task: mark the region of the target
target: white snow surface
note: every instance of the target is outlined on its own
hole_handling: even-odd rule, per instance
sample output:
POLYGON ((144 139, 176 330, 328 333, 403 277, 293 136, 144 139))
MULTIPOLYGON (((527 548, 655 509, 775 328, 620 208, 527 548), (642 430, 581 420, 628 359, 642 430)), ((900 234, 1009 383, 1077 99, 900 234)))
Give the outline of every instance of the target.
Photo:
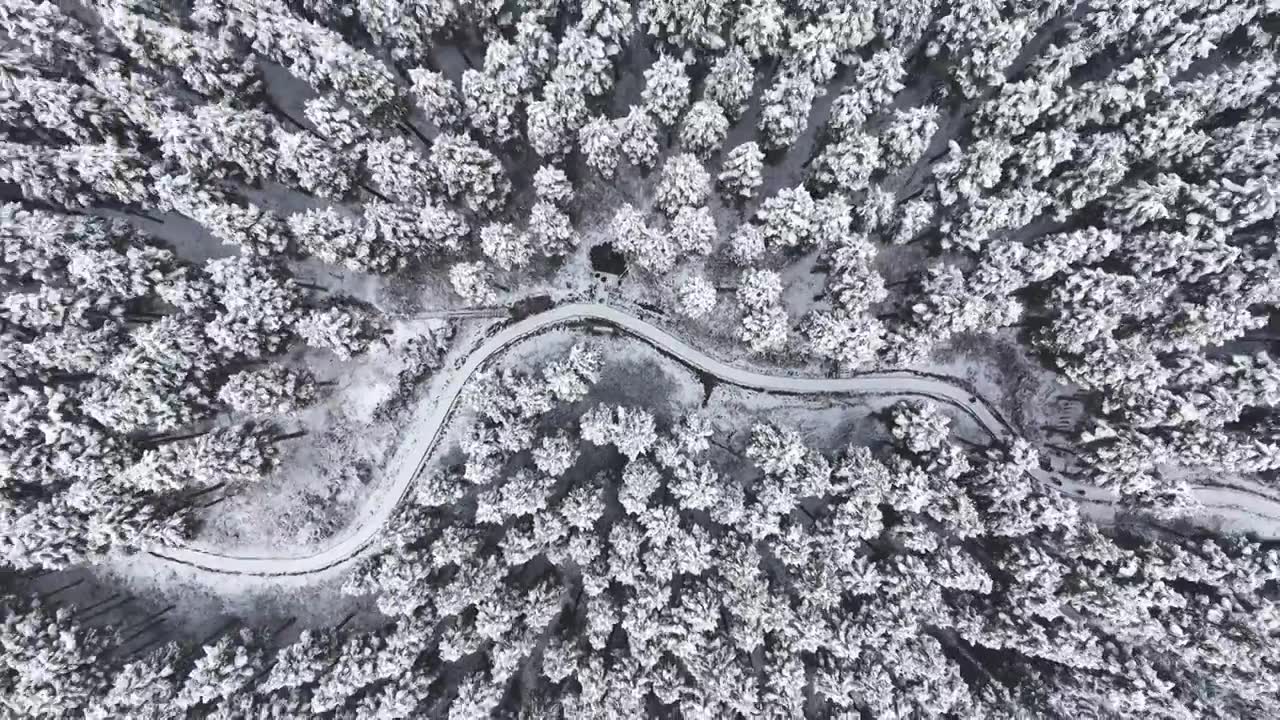
MULTIPOLYGON (((565 304, 503 327, 486 339, 448 379, 446 385, 428 402, 423 402, 406 425, 405 441, 398 447, 385 472, 389 479, 356 515, 351 525, 326 548, 309 554, 292 556, 234 555, 192 548, 151 549, 154 556, 215 573, 263 576, 293 576, 317 573, 342 564, 359 555, 376 537, 433 453, 459 403, 468 379, 509 346, 548 329, 584 321, 597 321, 613 325, 721 382, 755 390, 802 395, 849 395, 876 394, 928 398, 964 412, 996 439, 1004 440, 1015 432, 989 403, 944 376, 931 376, 905 371, 875 372, 841 378, 777 376, 734 367, 705 354, 658 327, 618 309, 594 303, 565 304)), ((1280 503, 1262 500, 1249 493, 1214 487, 1204 498, 1206 508, 1229 524, 1262 512, 1270 519, 1280 518, 1280 503)), ((1112 498, 1107 492, 1039 469, 1034 478, 1086 503, 1109 505, 1112 498)), ((1251 527, 1257 528, 1257 519, 1249 519, 1251 527)))

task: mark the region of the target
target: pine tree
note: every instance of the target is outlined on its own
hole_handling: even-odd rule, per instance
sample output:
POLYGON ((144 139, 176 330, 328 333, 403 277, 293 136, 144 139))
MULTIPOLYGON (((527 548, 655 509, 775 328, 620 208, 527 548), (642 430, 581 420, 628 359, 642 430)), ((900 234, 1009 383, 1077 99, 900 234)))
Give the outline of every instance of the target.
POLYGON ((681 207, 672 220, 668 235, 678 251, 687 255, 707 255, 712 251, 718 235, 714 218, 708 207, 681 207))
POLYGON ((698 206, 704 203, 710 194, 710 176, 696 156, 687 153, 670 157, 663 166, 661 179, 656 190, 656 202, 670 216, 674 216, 681 208, 698 206))
MULTIPOLYGON (((517 126, 514 121, 520 100, 520 82, 509 77, 496 76, 487 70, 469 69, 463 72, 461 80, 461 93, 465 115, 468 123, 486 141, 499 145, 509 142, 517 136, 517 126)), ((486 65, 494 53, 492 49, 486 55, 486 65)))
POLYGON ((815 243, 818 227, 818 206, 808 191, 802 185, 792 188, 783 188, 763 202, 756 214, 756 220, 760 223, 765 241, 773 248, 784 248, 805 247, 815 243))
POLYGON ((532 454, 534 463, 537 468, 548 475, 555 477, 561 476, 576 462, 578 455, 575 441, 562 431, 556 435, 544 437, 539 446, 535 448, 532 454))
POLYGON ((308 344, 314 347, 329 350, 342 360, 347 360, 368 350, 372 343, 382 337, 384 330, 380 317, 368 309, 353 303, 334 302, 322 309, 311 310, 300 318, 296 327, 298 335, 308 344))
POLYGON ((715 287, 704 277, 700 275, 695 275, 682 282, 677 290, 678 308, 681 314, 692 319, 703 317, 713 309, 717 301, 717 295, 715 287))
POLYGON ((574 135, 582 129, 587 120, 588 110, 585 99, 579 87, 566 81, 554 81, 544 86, 542 99, 529 103, 528 112, 528 139, 535 151, 544 158, 561 157, 572 149, 574 135))
POLYGON ((109 105, 107 98, 90 86, 78 83, 36 76, 16 75, 8 79, 4 94, 10 105, 6 113, 6 122, 42 143, 55 144, 67 140, 83 144, 99 144, 115 138, 131 138, 135 133, 124 115, 109 105))
POLYGON ((286 132, 277 126, 272 136, 278 148, 281 169, 286 172, 290 181, 301 189, 319 197, 338 200, 347 196, 354 183, 355 167, 346 157, 309 133, 303 132, 286 132))
POLYGON ((528 234, 519 232, 507 223, 490 223, 480 229, 480 247, 485 256, 500 268, 506 270, 522 267, 529 262, 533 251, 528 234))
POLYGON ((737 199, 749 199, 764 182, 762 178, 764 155, 757 144, 753 141, 736 146, 726 155, 718 181, 731 197, 737 199))
POLYGON ((821 183, 843 193, 850 194, 867 189, 871 176, 879 170, 881 165, 881 148, 878 138, 855 131, 847 134, 843 139, 824 148, 814 160, 813 169, 814 178, 821 183))
POLYGON ((166 111, 153 131, 160 141, 163 155, 197 177, 213 180, 239 176, 252 183, 274 178, 279 155, 271 136, 275 123, 261 110, 246 110, 220 104, 199 106, 190 114, 175 110, 166 111))
POLYGON ((440 73, 423 68, 413 68, 407 72, 412 85, 413 96, 428 122, 445 132, 456 132, 462 121, 462 105, 459 99, 456 86, 446 77, 440 73))
POLYGON ((714 62, 706 78, 704 86, 704 98, 718 104, 728 119, 736 121, 740 118, 745 110, 754 88, 756 72, 750 58, 741 48, 734 46, 714 62))
POLYGON ((275 363, 259 369, 243 370, 230 376, 218 392, 218 398, 237 412, 258 416, 292 413, 314 402, 317 397, 317 383, 313 375, 305 369, 294 370, 275 363))
POLYGON ((733 27, 733 38, 751 59, 759 59, 766 56, 777 56, 782 54, 786 46, 785 42, 794 22, 788 18, 783 5, 776 0, 750 0, 740 8, 737 20, 733 27))
POLYGON ((145 720, 175 720, 181 715, 176 705, 176 699, 179 688, 175 671, 181 652, 176 644, 170 643, 148 653, 139 659, 126 662, 116 669, 109 689, 97 704, 85 710, 85 720, 108 720, 115 717, 128 716, 141 718, 145 720))
POLYGON ((891 168, 908 168, 915 164, 923 155, 928 147, 931 139, 938 130, 939 110, 932 105, 895 112, 893 122, 882 132, 880 145, 889 159, 891 168))
POLYGON ((338 98, 330 95, 321 95, 303 102, 303 116, 313 124, 321 136, 336 147, 349 150, 371 138, 373 131, 359 116, 348 107, 343 106, 338 98))
POLYGON ((662 273, 671 269, 676 259, 677 246, 668 235, 647 225, 644 214, 629 204, 624 204, 616 213, 611 223, 615 247, 635 260, 637 264, 656 273, 662 273))
POLYGON ((448 195, 455 200, 461 198, 467 207, 480 214, 490 214, 498 211, 506 204, 510 189, 510 183, 498 159, 490 152, 481 147, 465 135, 445 134, 438 137, 431 149, 430 161, 448 195))
POLYGON ((750 269, 742 273, 737 292, 739 303, 747 310, 742 322, 741 337, 753 351, 759 353, 780 349, 787 342, 788 322, 785 310, 779 305, 782 289, 780 278, 776 272, 766 270, 750 269))
POLYGON ((765 90, 762 97, 762 108, 758 123, 758 128, 768 149, 779 150, 794 145, 806 128, 813 102, 819 94, 819 90, 808 76, 791 67, 779 74, 775 83, 765 90))
POLYGON ((692 105, 685 118, 680 137, 682 145, 703 157, 707 157, 715 153, 723 142, 727 134, 729 126, 728 120, 716 105, 706 100, 700 100, 692 105))
POLYGON ((307 251, 321 261, 365 272, 389 272, 397 268, 402 260, 397 248, 377 241, 359 220, 330 207, 310 210, 291 216, 288 220, 290 230, 295 237, 299 238, 307 251))
POLYGON ((280 64, 320 91, 332 90, 346 99, 355 110, 369 118, 381 122, 396 117, 401 109, 401 100, 395 80, 384 64, 373 56, 346 43, 338 33, 298 17, 282 4, 269 0, 230 0, 201 6, 193 13, 192 20, 202 27, 222 27, 238 36, 260 54, 280 64))
POLYGON ((901 81, 905 77, 904 58, 900 50, 889 48, 877 52, 868 60, 858 65, 855 70, 855 78, 846 91, 836 98, 832 105, 828 122, 835 137, 842 137, 846 134, 860 129, 867 120, 878 113, 893 100, 894 96, 905 87, 901 81))
POLYGON ((402 137, 393 137, 381 140, 369 140, 361 143, 360 149, 364 157, 364 168, 373 184, 382 196, 396 202, 424 204, 432 200, 428 190, 435 187, 431 166, 410 141, 402 137))
POLYGON ((566 403, 576 402, 586 395, 592 384, 599 380, 602 358, 599 351, 580 343, 572 347, 567 358, 549 363, 545 366, 542 373, 547 389, 556 400, 566 403))
POLYGON ((673 126, 689 102, 689 79, 686 73, 685 64, 679 59, 662 55, 644 73, 645 82, 643 93, 644 109, 666 128, 673 126))
POLYGON ((202 332, 198 320, 172 315, 132 331, 128 348, 112 358, 105 368, 89 385, 81 402, 86 415, 118 432, 136 432, 148 428, 160 431, 173 430, 207 415, 210 409, 209 389, 206 376, 215 366, 215 346, 211 346, 211 338, 202 332))
POLYGON ((236 633, 225 634, 213 644, 203 646, 203 655, 195 660, 194 667, 187 675, 176 700, 179 707, 189 709, 230 697, 239 692, 246 690, 261 670, 264 662, 263 653, 250 631, 242 630, 236 633))
POLYGON ((603 177, 610 178, 614 176, 619 159, 620 136, 615 124, 602 117, 595 117, 586 123, 579 132, 580 147, 588 165, 603 177))
POLYGON ((483 720, 490 717, 497 708, 502 698, 503 686, 487 679, 482 671, 467 676, 459 686, 457 694, 449 705, 448 720, 483 720))
POLYGON ((941 413, 938 407, 932 403, 918 402, 902 402, 894 407, 892 433, 894 438, 900 442, 905 449, 913 453, 923 454, 937 449, 947 442, 950 419, 941 413))
POLYGON ((553 203, 557 206, 564 207, 573 199, 574 189, 563 169, 552 165, 545 165, 540 167, 534 176, 534 185, 536 194, 539 199, 553 203))
POLYGON ((210 260, 204 269, 211 283, 216 304, 213 319, 204 327, 208 338, 226 353, 251 357, 260 357, 279 352, 287 341, 299 312, 300 294, 297 284, 275 265, 241 257, 210 260))
POLYGON ((872 361, 884 343, 884 329, 880 321, 872 317, 820 310, 812 313, 805 318, 801 331, 807 340, 810 352, 817 356, 835 361, 843 370, 856 369, 872 361))
POLYGON ((362 689, 376 681, 376 666, 377 652, 385 643, 380 635, 370 634, 352 634, 337 647, 335 661, 320 675, 311 693, 309 712, 318 714, 332 711, 345 705, 348 700, 362 689))
POLYGON ((253 484, 260 481, 271 473, 277 464, 279 450, 270 427, 245 423, 212 430, 193 439, 162 446, 156 452, 162 465, 184 488, 205 488, 221 485, 253 484))
POLYGON ((611 50, 607 39, 576 25, 566 30, 557 48, 557 64, 553 71, 553 82, 579 88, 589 97, 597 97, 607 92, 613 85, 611 50))
POLYGON ((747 266, 754 265, 766 251, 766 243, 763 229, 758 225, 750 223, 743 223, 736 228, 730 238, 729 250, 731 259, 738 265, 747 266))
POLYGON ((633 106, 628 115, 614 120, 622 150, 633 165, 643 169, 652 168, 659 154, 659 149, 657 137, 658 130, 651 115, 644 109, 638 106, 633 106))
POLYGON ((722 27, 726 20, 727 9, 724 3, 717 0, 647 0, 639 6, 638 21, 646 27, 648 33, 655 37, 666 37, 677 45, 716 49, 723 45, 722 27))
POLYGON ((109 687, 104 660, 112 640, 108 634, 78 627, 67 608, 51 612, 35 603, 21 603, 7 596, 0 608, 0 647, 4 655, 5 706, 17 717, 44 718, 62 718, 86 712, 109 687))
POLYGON ((186 174, 162 178, 154 185, 160 206, 186 216, 204 227, 214 238, 227 245, 238 246, 243 253, 267 257, 283 255, 289 250, 292 243, 291 233, 284 220, 275 214, 241 198, 208 190, 206 185, 197 189, 198 179, 186 174))
POLYGON ((549 201, 540 200, 531 208, 527 233, 543 256, 556 256, 570 253, 579 244, 579 238, 569 216, 549 201))
POLYGON ((449 274, 451 284, 455 292, 469 302, 478 305, 496 302, 496 292, 492 285, 492 276, 482 263, 472 262, 463 262, 452 265, 449 274))
POLYGON ((0 164, 0 179, 18 186, 25 197, 71 208, 87 207, 96 204, 140 204, 148 195, 145 183, 144 160, 140 154, 109 141, 101 145, 80 145, 67 148, 0 143, 4 153, 4 162, 0 164))
POLYGON ((892 240, 893 244, 904 244, 910 242, 920 235, 920 233, 932 223, 937 212, 936 204, 928 198, 916 198, 905 203, 901 206, 898 214, 896 227, 892 240))

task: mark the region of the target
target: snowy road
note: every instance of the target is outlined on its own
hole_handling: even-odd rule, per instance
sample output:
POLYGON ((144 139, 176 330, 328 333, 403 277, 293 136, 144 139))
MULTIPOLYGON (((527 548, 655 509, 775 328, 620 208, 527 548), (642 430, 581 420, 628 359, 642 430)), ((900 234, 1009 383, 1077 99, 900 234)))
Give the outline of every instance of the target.
MULTIPOLYGON (((216 573, 261 576, 304 575, 321 571, 349 561, 372 542, 410 488, 421 467, 430 459, 469 378, 506 348, 530 336, 558 326, 587 321, 606 323, 650 344, 674 358, 725 383, 766 392, 811 395, 875 394, 926 397, 964 411, 997 439, 1008 439, 1015 431, 987 401, 945 377, 895 371, 836 378, 769 375, 732 366, 711 357, 656 326, 623 311, 600 304, 567 304, 524 318, 491 334, 457 367, 449 370, 448 382, 433 400, 420 405, 403 436, 408 439, 399 447, 388 466, 389 482, 384 484, 379 495, 370 499, 332 545, 311 555, 274 557, 226 555, 192 548, 167 548, 150 551, 158 557, 216 573)), ((1260 499, 1256 494, 1241 490, 1209 488, 1202 497, 1207 508, 1228 519, 1280 518, 1280 503, 1260 499)), ((1036 478, 1078 500, 1109 506, 1112 497, 1105 491, 1076 483, 1046 471, 1038 471, 1036 478)))

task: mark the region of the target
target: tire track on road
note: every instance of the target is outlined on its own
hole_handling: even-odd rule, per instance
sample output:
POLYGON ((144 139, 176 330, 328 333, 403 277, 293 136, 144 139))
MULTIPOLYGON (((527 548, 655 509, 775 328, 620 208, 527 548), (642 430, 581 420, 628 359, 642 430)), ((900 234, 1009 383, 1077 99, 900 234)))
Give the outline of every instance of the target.
MULTIPOLYGON (((260 576, 296 576, 322 572, 351 560, 375 540, 446 433, 469 379, 509 347, 550 329, 586 322, 605 323, 651 345, 673 359, 728 384, 763 392, 800 395, 845 395, 878 394, 925 397, 959 408, 1000 442, 1016 436, 1016 431, 988 400, 942 376, 898 370, 857 374, 838 378, 773 375, 733 366, 709 355, 651 323, 619 309, 596 303, 565 304, 521 319, 490 333, 452 374, 439 396, 420 405, 407 427, 420 429, 407 433, 387 467, 393 480, 363 506, 344 532, 329 546, 312 554, 300 556, 254 556, 226 554, 186 547, 147 550, 155 557, 215 573, 260 576)), ((1039 481, 1077 500, 1109 505, 1114 501, 1108 492, 1064 478, 1043 469, 1030 473, 1039 481)), ((1250 515, 1280 522, 1280 503, 1274 503, 1276 515, 1264 514, 1235 503, 1205 504, 1206 509, 1237 516, 1250 515)), ((1257 505, 1256 495, 1236 490, 1218 490, 1218 494, 1242 496, 1257 505)))

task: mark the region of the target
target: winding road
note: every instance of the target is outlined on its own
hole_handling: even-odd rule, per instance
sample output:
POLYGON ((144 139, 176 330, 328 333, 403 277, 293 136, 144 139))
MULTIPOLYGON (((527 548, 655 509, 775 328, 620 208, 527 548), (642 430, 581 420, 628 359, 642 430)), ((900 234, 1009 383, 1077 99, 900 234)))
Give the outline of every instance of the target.
MULTIPOLYGON (((326 548, 305 556, 249 556, 224 554, 193 548, 167 548, 148 551, 154 556, 214 573, 259 576, 294 576, 321 572, 353 559, 376 538, 447 431, 449 418, 458 405, 467 381, 492 358, 517 342, 552 328, 586 322, 604 323, 643 341, 687 365, 728 384, 759 391, 801 395, 861 395, 870 394, 925 397, 954 407, 969 415, 997 440, 1007 439, 1016 432, 987 401, 945 377, 901 371, 869 373, 840 378, 770 375, 728 365, 683 342, 663 329, 616 308, 594 303, 566 304, 518 320, 489 335, 451 374, 444 388, 418 407, 388 467, 389 479, 357 514, 344 533, 326 548)), ((1032 473, 1041 481, 1080 501, 1111 505, 1111 494, 1043 470, 1032 473)), ((1231 502, 1205 505, 1219 515, 1244 517, 1261 514, 1246 508, 1260 505, 1259 497, 1244 490, 1211 490, 1231 502)), ((1268 502, 1273 512, 1262 517, 1280 517, 1280 503, 1268 502)))

